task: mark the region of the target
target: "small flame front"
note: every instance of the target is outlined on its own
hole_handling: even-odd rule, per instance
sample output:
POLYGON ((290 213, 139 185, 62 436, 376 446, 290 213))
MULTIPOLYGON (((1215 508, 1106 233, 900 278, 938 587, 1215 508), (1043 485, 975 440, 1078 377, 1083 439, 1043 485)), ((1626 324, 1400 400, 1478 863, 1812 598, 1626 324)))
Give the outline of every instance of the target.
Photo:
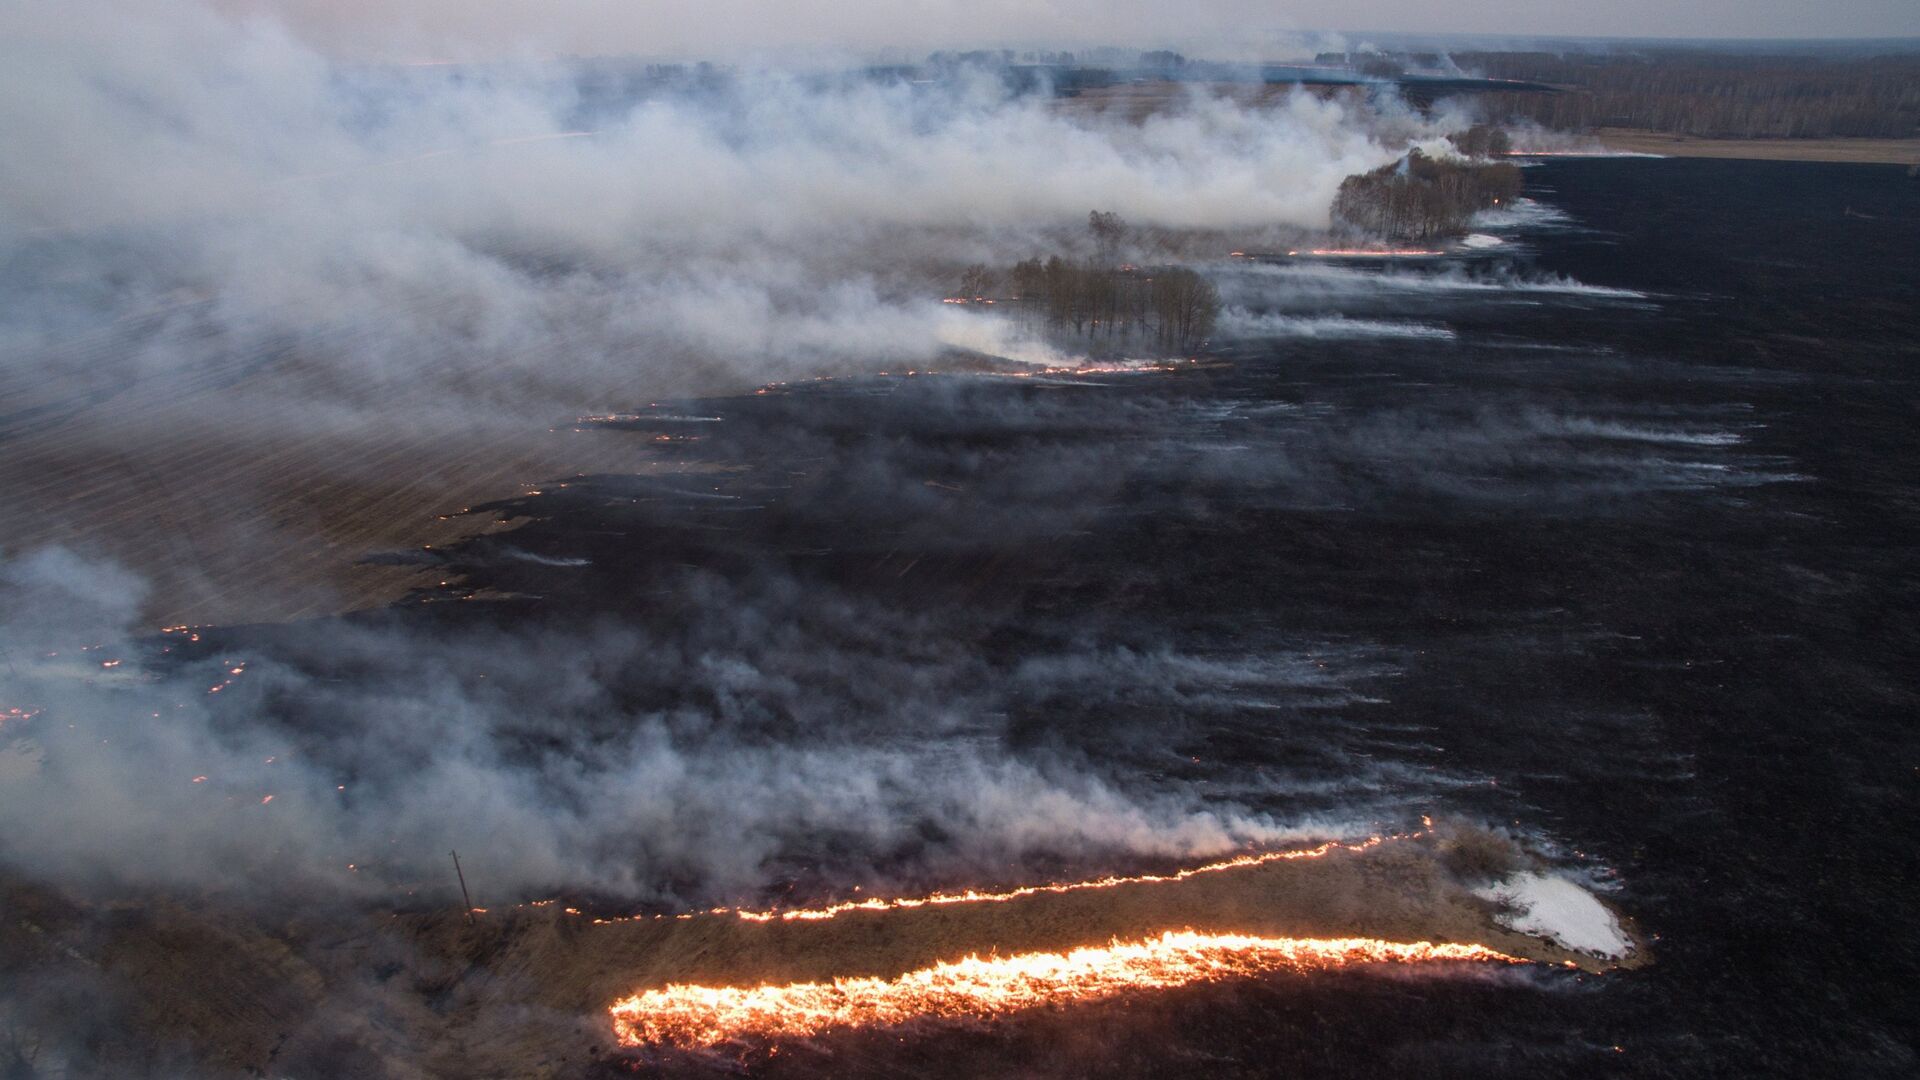
MULTIPOLYGON (((720 916, 729 915, 752 922, 829 920, 850 912, 881 912, 958 904, 1003 903, 1035 896, 1179 882, 1203 875, 1258 866, 1272 862, 1320 858, 1336 852, 1363 852, 1393 840, 1411 840, 1426 835, 1426 829, 1392 836, 1377 835, 1355 842, 1328 841, 1312 847, 1253 853, 1164 874, 1145 874, 1026 886, 995 892, 972 890, 955 893, 935 893, 921 897, 873 898, 835 903, 824 907, 775 910, 755 910, 725 907, 709 908, 704 914, 720 916)), ((599 925, 636 921, 649 916, 596 917, 593 922, 599 925)), ((655 915, 650 918, 692 919, 697 913, 683 913, 675 916, 655 915)))
POLYGON ((1278 972, 1329 969, 1363 964, 1461 962, 1521 963, 1519 959, 1476 944, 1399 943, 1367 938, 1278 938, 1179 931, 1139 941, 1003 957, 972 956, 888 978, 866 977, 742 988, 673 985, 636 994, 610 1006, 616 1037, 627 1046, 709 1047, 737 1040, 773 1040, 808 1036, 835 1029, 895 1025, 918 1019, 987 1018, 1045 1005, 1102 999, 1130 991, 1156 989, 1278 972))

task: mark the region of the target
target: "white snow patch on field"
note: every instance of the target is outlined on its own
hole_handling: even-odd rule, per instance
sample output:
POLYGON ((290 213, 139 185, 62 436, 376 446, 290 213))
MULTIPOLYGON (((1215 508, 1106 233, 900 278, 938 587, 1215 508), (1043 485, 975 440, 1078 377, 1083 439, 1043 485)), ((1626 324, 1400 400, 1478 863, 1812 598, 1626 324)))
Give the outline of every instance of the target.
POLYGON ((1509 906, 1510 910, 1498 916, 1499 923, 1515 931, 1551 940, 1567 948, 1617 959, 1632 951, 1632 945, 1613 913, 1592 894, 1571 880, 1534 872, 1520 872, 1476 891, 1477 896, 1509 906))

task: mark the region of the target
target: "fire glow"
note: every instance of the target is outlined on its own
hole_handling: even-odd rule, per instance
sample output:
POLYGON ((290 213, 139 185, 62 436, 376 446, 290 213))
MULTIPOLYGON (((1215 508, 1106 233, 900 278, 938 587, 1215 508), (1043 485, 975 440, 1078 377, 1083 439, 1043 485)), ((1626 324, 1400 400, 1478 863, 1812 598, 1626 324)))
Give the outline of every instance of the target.
POLYGON ((890 1026, 921 1019, 985 1019, 1033 1008, 1108 998, 1124 993, 1277 973, 1332 969, 1357 965, 1479 962, 1513 964, 1525 962, 1479 944, 1398 943, 1368 938, 1268 938, 1244 935, 1170 931, 1146 940, 1002 957, 972 957, 911 971, 895 978, 855 977, 826 982, 737 988, 678 985, 638 993, 609 1007, 617 1039, 626 1046, 710 1047, 733 1041, 805 1037, 838 1028, 890 1026))
POLYGON ((1446 251, 1423 249, 1313 249, 1308 251, 1291 250, 1286 253, 1291 257, 1306 255, 1316 257, 1370 258, 1397 257, 1412 258, 1445 256, 1446 251))
MULTIPOLYGON (((1253 867, 1273 862, 1318 858, 1337 852, 1362 852, 1393 840, 1412 840, 1424 834, 1424 830, 1395 836, 1375 836, 1352 842, 1330 841, 1311 847, 1248 854, 1164 874, 1114 875, 1097 879, 1024 886, 997 892, 973 890, 930 894, 922 897, 870 898, 840 902, 822 907, 759 911, 721 907, 709 909, 705 915, 729 915, 755 922, 828 920, 855 911, 878 912, 967 903, 1002 903, 1045 894, 1061 894, 1134 885, 1174 883, 1202 875, 1253 867)), ((649 916, 629 916, 594 919, 599 924, 631 921, 649 916)), ((656 915, 651 918, 692 918, 692 913, 675 916, 656 915)))

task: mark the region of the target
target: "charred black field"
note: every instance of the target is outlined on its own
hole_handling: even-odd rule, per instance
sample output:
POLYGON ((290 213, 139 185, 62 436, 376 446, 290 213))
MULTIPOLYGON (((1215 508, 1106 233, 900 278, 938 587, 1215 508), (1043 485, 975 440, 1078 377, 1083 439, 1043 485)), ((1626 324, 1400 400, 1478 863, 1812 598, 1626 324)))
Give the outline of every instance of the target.
MULTIPOLYGON (((594 1051, 593 1074, 936 1075, 1909 1075, 1919 1034, 1905 999, 1920 966, 1913 910, 1920 609, 1915 592, 1920 463, 1920 190, 1893 167, 1659 160, 1565 160, 1526 169, 1527 204, 1488 228, 1505 242, 1417 265, 1229 261, 1210 270, 1231 312, 1200 361, 1007 374, 922 371, 773 384, 737 397, 635 402, 615 416, 554 421, 648 450, 647 475, 566 475, 468 513, 518 528, 385 559, 437 567, 442 581, 393 609, 336 620, 167 635, 145 648, 177 674, 246 658, 211 715, 307 763, 311 791, 276 789, 268 771, 244 789, 288 801, 367 798, 399 807, 358 842, 359 869, 381 873, 381 827, 410 841, 426 816, 404 796, 449 741, 484 745, 489 784, 539 789, 559 819, 620 826, 507 837, 488 817, 430 828, 460 850, 484 908, 542 899, 539 869, 499 881, 495 845, 551 848, 551 878, 587 915, 728 903, 783 904, 1165 868, 1222 845, 1419 830, 1422 817, 1487 825, 1606 897, 1650 941, 1656 961, 1638 970, 1434 978, 1361 972, 1233 981, 971 1023, 848 1032, 712 1055, 594 1051), (658 877, 579 886, 571 865, 616 862, 637 849, 658 877), (669 764, 601 783, 639 745, 669 764), (1017 823, 1046 819, 1044 842, 1017 823)), ((401 880, 412 919, 445 907, 449 882, 401 880)), ((404 1075, 341 1050, 339 1074, 404 1075)), ((490 978, 483 949, 454 981, 490 978)))
POLYGON ((70 0, 0 6, 0 1080, 623 1080, 633 1078, 1904 1076, 1920 1073, 1920 910, 1907 883, 1920 875, 1920 206, 1918 40, 1882 0, 1718 9, 1661 3, 1337 4, 1365 34, 1248 4, 830 5, 325 3, 295 0, 70 0))

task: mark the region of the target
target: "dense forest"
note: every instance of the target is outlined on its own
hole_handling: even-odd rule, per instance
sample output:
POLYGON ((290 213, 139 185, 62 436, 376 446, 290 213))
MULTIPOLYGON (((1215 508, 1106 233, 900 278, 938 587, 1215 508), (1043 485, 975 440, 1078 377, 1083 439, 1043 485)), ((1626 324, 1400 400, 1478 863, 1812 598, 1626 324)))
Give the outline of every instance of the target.
POLYGON ((1099 254, 1076 262, 1057 255, 1029 258, 1001 272, 980 264, 966 269, 953 303, 999 303, 1013 308, 1019 318, 1043 324, 1052 335, 1073 335, 1088 346, 1158 351, 1161 355, 1182 355, 1201 345, 1211 332, 1221 307, 1217 288, 1197 271, 1176 265, 1146 268, 1118 262, 1118 253, 1127 229, 1117 214, 1096 211, 1089 215, 1089 228, 1099 254))
MULTIPOLYGON (((1519 168, 1511 163, 1428 158, 1417 149, 1398 162, 1364 174, 1349 177, 1340 187, 1332 212, 1336 227, 1397 239, 1424 240, 1463 233, 1474 214, 1518 197, 1523 186, 1519 168)), ((1489 152, 1504 144, 1504 134, 1479 129, 1455 138, 1456 145, 1472 143, 1489 152)))
POLYGON ((1525 119, 1550 128, 1579 131, 1616 127, 1707 137, 1911 137, 1920 132, 1920 55, 1856 56, 1770 56, 1669 48, 1628 54, 1462 53, 1452 57, 1460 66, 1492 77, 1550 83, 1569 88, 1561 93, 1513 93, 1481 96, 1483 113, 1498 120, 1525 119))

